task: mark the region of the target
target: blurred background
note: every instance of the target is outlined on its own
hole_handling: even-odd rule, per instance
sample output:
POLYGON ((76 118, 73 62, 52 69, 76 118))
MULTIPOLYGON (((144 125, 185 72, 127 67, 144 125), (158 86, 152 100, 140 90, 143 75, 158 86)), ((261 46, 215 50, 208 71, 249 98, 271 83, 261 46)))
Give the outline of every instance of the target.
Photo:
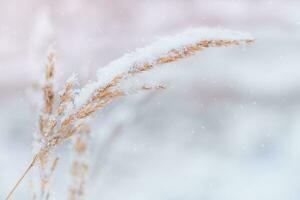
MULTIPOLYGON (((80 0, 43 1, 37 0, 20 1, 14 0, 0 0, 0 186, 0 197, 7 193, 31 159, 32 141, 32 134, 35 130, 37 121, 38 97, 37 88, 40 82, 44 65, 45 53, 49 45, 54 43, 57 57, 57 89, 74 72, 78 73, 82 84, 95 79, 96 70, 135 48, 142 47, 154 41, 157 37, 180 32, 190 27, 221 27, 241 31, 250 32, 257 40, 255 45, 246 47, 212 48, 199 53, 192 58, 164 66, 148 76, 169 82, 167 90, 135 95, 118 100, 96 115, 93 125, 93 138, 90 151, 91 173, 86 199, 133 200, 161 199, 166 200, 226 200, 281 199, 292 200, 300 198, 300 179, 297 175, 300 167, 300 71, 299 67, 300 23, 300 1, 294 0, 93 0, 86 1, 80 0)), ((60 162, 54 182, 57 199, 65 199, 68 171, 68 150, 62 150, 61 156, 65 161, 60 162)), ((27 179, 15 193, 15 199, 30 199, 30 188, 27 179)))

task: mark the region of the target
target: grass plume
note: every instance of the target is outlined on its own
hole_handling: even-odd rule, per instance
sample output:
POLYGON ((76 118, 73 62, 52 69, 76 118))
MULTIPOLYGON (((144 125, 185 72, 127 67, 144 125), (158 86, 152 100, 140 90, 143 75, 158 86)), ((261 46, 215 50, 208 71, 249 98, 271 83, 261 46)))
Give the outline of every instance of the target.
MULTIPOLYGON (((43 89, 44 103, 39 120, 39 148, 34 156, 30 165, 6 198, 6 200, 10 199, 13 193, 28 172, 35 165, 39 165, 41 176, 41 199, 45 199, 49 198, 49 194, 50 180, 59 159, 48 155, 60 145, 70 139, 75 137, 74 151, 78 158, 82 157, 86 152, 86 144, 83 138, 87 136, 89 131, 85 130, 86 126, 86 120, 92 116, 92 114, 101 109, 117 98, 128 95, 128 91, 120 89, 120 85, 125 83, 130 78, 165 64, 178 61, 189 57, 202 50, 212 47, 225 47, 235 45, 248 44, 252 44, 254 40, 245 36, 241 37, 237 33, 237 39, 234 39, 235 34, 227 36, 229 32, 225 32, 224 40, 221 32, 220 36, 216 34, 211 37, 197 37, 198 31, 187 34, 172 38, 171 41, 181 40, 173 45, 169 41, 163 46, 164 52, 160 49, 154 50, 160 46, 158 45, 151 46, 147 49, 140 49, 135 53, 128 55, 116 62, 115 65, 123 65, 116 70, 110 66, 104 68, 108 75, 102 81, 97 81, 82 88, 81 90, 75 89, 77 83, 75 75, 67 81, 60 92, 56 94, 53 88, 53 83, 55 60, 54 52, 48 52, 44 85, 43 89), (134 56, 136 55, 146 55, 143 59, 139 59, 144 56, 134 56), (58 101, 54 98, 59 95, 58 101), (154 54, 149 56, 149 52, 154 54), (194 38, 190 39, 191 35, 194 38), (188 40, 187 43, 184 39, 188 40)), ((76 159, 73 161, 71 173, 75 183, 70 186, 69 195, 69 200, 76 200, 83 196, 86 179, 86 175, 88 167, 85 162, 76 159)), ((142 91, 165 89, 165 86, 138 85, 138 89, 142 91)))

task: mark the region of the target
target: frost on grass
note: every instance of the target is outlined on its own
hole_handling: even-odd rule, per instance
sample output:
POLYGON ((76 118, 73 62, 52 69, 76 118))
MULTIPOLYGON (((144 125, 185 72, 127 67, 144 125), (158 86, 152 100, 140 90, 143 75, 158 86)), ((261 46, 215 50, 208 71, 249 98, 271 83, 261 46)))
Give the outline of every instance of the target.
MULTIPOLYGON (((97 73, 97 80, 88 84, 81 89, 75 89, 74 86, 77 85, 77 79, 74 75, 66 82, 62 91, 58 93, 59 97, 57 100, 54 85, 54 74, 55 58, 54 53, 48 53, 46 67, 43 91, 44 101, 41 110, 39 121, 38 137, 36 142, 39 144, 35 149, 36 153, 31 163, 28 168, 8 195, 6 199, 9 199, 20 182, 34 165, 38 162, 40 173, 40 192, 36 194, 39 199, 48 199, 50 193, 52 176, 57 164, 58 158, 52 154, 53 150, 64 142, 75 137, 76 135, 80 137, 81 130, 84 126, 91 115, 98 110, 103 108, 112 101, 117 98, 139 90, 164 89, 164 86, 158 85, 156 81, 148 81, 149 85, 141 84, 135 76, 146 72, 159 65, 177 61, 193 55, 197 52, 210 47, 224 47, 232 45, 248 44, 253 42, 253 38, 248 34, 226 30, 218 29, 190 29, 182 33, 174 36, 162 38, 147 47, 138 49, 112 62, 103 68, 99 69, 97 73)), ((83 138, 79 138, 77 145, 79 154, 83 152, 82 149, 86 144, 83 138)), ((82 162, 84 170, 81 171, 85 174, 87 169, 85 162, 82 162)), ((75 192, 81 190, 80 188, 71 186, 75 192)), ((76 175, 74 185, 78 183, 76 175)), ((76 161, 73 168, 77 170, 76 161)), ((85 180, 78 185, 84 185, 85 180)))
POLYGON ((173 36, 165 37, 159 39, 152 44, 144 48, 137 48, 134 52, 126 54, 122 57, 112 62, 102 69, 99 69, 97 74, 98 82, 106 79, 103 79, 103 76, 108 76, 107 78, 113 77, 130 69, 136 65, 142 64, 146 62, 150 64, 156 61, 156 59, 169 53, 169 51, 175 49, 179 51, 184 51, 186 47, 191 46, 201 41, 210 40, 251 40, 253 39, 250 34, 227 30, 221 29, 217 29, 199 28, 197 29, 189 29, 179 34, 173 36), (109 72, 107 72, 107 68, 109 68, 109 72))
POLYGON ((79 109, 87 100, 97 88, 105 87, 106 84, 112 81, 116 77, 121 76, 128 76, 130 71, 134 71, 136 66, 140 66, 146 63, 149 65, 154 65, 159 58, 172 54, 172 51, 176 50, 176 53, 184 52, 187 48, 192 46, 202 41, 215 41, 219 40, 238 41, 244 42, 254 40, 251 34, 234 31, 224 29, 212 28, 191 28, 179 34, 172 36, 160 38, 155 42, 148 46, 144 48, 139 48, 132 52, 126 54, 122 57, 110 63, 97 71, 97 81, 90 83, 80 90, 78 94, 74 100, 75 105, 75 109, 79 109))

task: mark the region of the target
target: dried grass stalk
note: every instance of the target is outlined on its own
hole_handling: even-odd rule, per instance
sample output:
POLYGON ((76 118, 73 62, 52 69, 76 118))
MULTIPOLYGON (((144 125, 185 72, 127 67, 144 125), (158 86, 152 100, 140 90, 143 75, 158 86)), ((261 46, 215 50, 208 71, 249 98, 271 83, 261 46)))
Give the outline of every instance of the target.
MULTIPOLYGON (((105 84, 95 88, 90 95, 78 109, 74 104, 74 85, 72 82, 66 83, 60 97, 58 104, 54 110, 53 71, 54 73, 54 54, 48 54, 48 62, 46 66, 46 80, 43 88, 44 94, 44 108, 39 121, 39 128, 41 135, 41 148, 36 154, 28 170, 29 171, 38 159, 41 170, 42 170, 52 165, 49 161, 49 152, 75 135, 79 136, 75 146, 75 150, 79 155, 86 151, 79 135, 82 134, 82 129, 85 125, 85 120, 91 116, 96 111, 101 109, 115 99, 128 94, 127 92, 119 89, 118 87, 121 82, 140 73, 146 72, 157 66, 176 61, 189 57, 200 51, 210 47, 226 47, 231 45, 252 44, 255 40, 242 39, 240 40, 201 40, 192 44, 182 46, 179 48, 174 48, 159 56, 149 61, 137 62, 125 71, 116 74, 105 84)), ((73 166, 73 177, 80 180, 80 184, 75 187, 71 187, 69 198, 71 200, 78 199, 82 192, 81 185, 84 185, 87 166, 74 161, 73 166)), ((50 177, 52 173, 44 173, 42 176, 42 192, 46 193, 50 177)), ((158 89, 163 89, 163 87, 140 86, 141 90, 158 89)), ((27 171, 6 198, 8 200, 15 189, 27 173, 27 171)), ((57 161, 52 159, 52 163, 56 165, 57 161)))
POLYGON ((77 200, 81 199, 82 196, 84 196, 86 188, 85 189, 87 177, 89 167, 88 162, 87 156, 88 152, 87 150, 90 131, 90 127, 88 125, 84 125, 79 130, 80 134, 76 136, 76 137, 74 141, 73 148, 74 156, 70 172, 71 176, 71 184, 69 187, 69 195, 68 199, 71 200, 77 200))
MULTIPOLYGON (((55 101, 54 82, 55 60, 55 56, 53 51, 50 48, 47 55, 47 60, 45 66, 45 72, 42 89, 43 93, 43 105, 40 112, 39 119, 39 126, 37 139, 34 143, 42 145, 48 143, 53 133, 53 129, 56 125, 56 120, 52 117, 54 106, 55 101)), ((57 164, 59 158, 52 158, 48 151, 42 151, 34 157, 37 158, 33 160, 33 166, 37 161, 39 164, 39 172, 40 176, 39 185, 39 190, 38 194, 32 195, 36 198, 41 199, 48 199, 50 195, 50 180, 53 174, 57 164)))

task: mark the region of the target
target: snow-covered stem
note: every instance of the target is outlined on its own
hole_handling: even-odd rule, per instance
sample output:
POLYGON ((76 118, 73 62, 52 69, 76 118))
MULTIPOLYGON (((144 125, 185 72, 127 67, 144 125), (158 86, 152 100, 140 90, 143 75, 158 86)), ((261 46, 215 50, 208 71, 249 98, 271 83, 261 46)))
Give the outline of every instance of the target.
POLYGON ((78 85, 78 81, 77 76, 76 74, 73 74, 66 82, 63 89, 59 92, 59 103, 56 111, 56 115, 60 116, 64 114, 66 107, 69 104, 73 101, 74 91, 74 86, 78 85))
MULTIPOLYGON (((126 81, 139 74, 144 73, 156 67, 190 57, 196 53, 210 47, 226 47, 232 45, 251 44, 255 41, 250 35, 232 31, 219 29, 191 29, 181 34, 161 39, 151 45, 128 54, 112 62, 105 67, 98 70, 97 76, 97 80, 88 84, 80 89, 73 89, 77 81, 75 77, 68 80, 60 94, 60 98, 56 107, 54 104, 54 92, 52 83, 54 66, 54 54, 48 54, 48 63, 46 66, 46 74, 44 92, 45 105, 40 120, 41 143, 36 152, 39 162, 41 170, 46 166, 51 168, 48 159, 49 152, 53 150, 67 140, 81 134, 81 130, 85 125, 85 121, 95 112, 104 107, 116 98, 130 94, 127 89, 121 88, 122 84, 126 84, 126 81)), ((134 90, 141 89, 139 90, 164 89, 164 86, 146 86, 138 83, 134 86, 134 90)), ((44 177, 48 187, 49 170, 44 177)), ((56 162, 54 158, 53 163, 56 162)))
POLYGON ((54 90, 54 85, 53 87, 54 81, 54 76, 55 58, 53 50, 49 50, 47 56, 47 60, 45 66, 45 73, 43 81, 43 85, 42 89, 43 93, 43 105, 40 112, 39 119, 39 131, 41 138, 41 142, 47 143, 49 135, 49 132, 51 132, 51 130, 48 123, 52 113, 55 99, 54 90))
MULTIPOLYGON (((39 146, 44 146, 50 139, 53 133, 53 129, 56 124, 56 120, 52 117, 54 106, 55 101, 54 82, 55 58, 54 50, 50 47, 47 54, 47 58, 45 66, 45 72, 42 89, 43 93, 43 105, 40 112, 39 119, 39 133, 36 137, 35 145, 39 146)), ((44 199, 50 195, 49 191, 50 185, 50 179, 53 173, 58 160, 57 158, 52 158, 52 155, 45 151, 42 151, 38 154, 36 154, 39 162, 39 166, 40 180, 38 194, 33 194, 39 197, 39 199, 44 199)))
POLYGON ((180 46, 174 46, 166 52, 156 56, 150 56, 149 60, 143 60, 131 61, 132 57, 138 59, 145 53, 146 53, 156 45, 150 46, 125 56, 113 62, 109 65, 99 70, 98 75, 104 75, 104 78, 99 77, 97 81, 86 86, 80 90, 78 94, 74 99, 74 108, 64 119, 61 124, 62 124, 61 129, 65 129, 71 125, 76 123, 77 120, 81 120, 89 116, 93 113, 98 110, 117 97, 126 95, 126 91, 117 91, 119 83, 125 80, 140 73, 143 73, 150 70, 154 67, 183 59, 195 54, 197 52, 210 47, 226 47, 231 45, 250 44, 254 42, 253 38, 248 39, 241 37, 244 39, 236 40, 232 39, 200 40, 193 44, 187 43, 186 45, 180 44, 180 46))

